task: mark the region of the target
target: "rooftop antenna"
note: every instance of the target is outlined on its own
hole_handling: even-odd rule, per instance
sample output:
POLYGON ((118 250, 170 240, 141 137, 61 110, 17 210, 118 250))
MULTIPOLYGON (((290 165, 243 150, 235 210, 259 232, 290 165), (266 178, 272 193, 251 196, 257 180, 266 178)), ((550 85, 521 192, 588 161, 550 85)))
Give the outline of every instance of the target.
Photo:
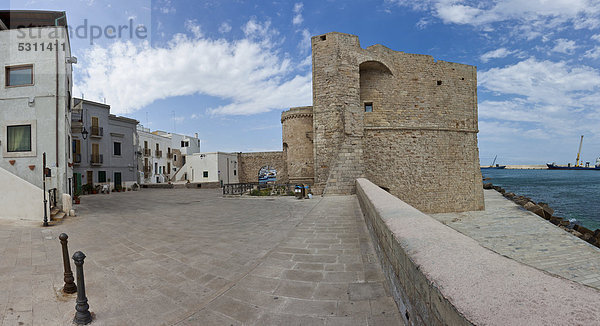
POLYGON ((148 112, 146 112, 146 127, 149 128, 148 116, 148 112))

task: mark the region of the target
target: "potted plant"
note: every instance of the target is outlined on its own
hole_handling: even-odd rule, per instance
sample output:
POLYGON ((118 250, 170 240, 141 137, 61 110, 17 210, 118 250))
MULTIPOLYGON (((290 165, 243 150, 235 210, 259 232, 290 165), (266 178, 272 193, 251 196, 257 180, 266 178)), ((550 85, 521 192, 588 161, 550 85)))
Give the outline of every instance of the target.
POLYGON ((80 204, 80 197, 81 193, 80 189, 76 189, 74 193, 74 197, 73 197, 75 205, 76 204, 80 204))

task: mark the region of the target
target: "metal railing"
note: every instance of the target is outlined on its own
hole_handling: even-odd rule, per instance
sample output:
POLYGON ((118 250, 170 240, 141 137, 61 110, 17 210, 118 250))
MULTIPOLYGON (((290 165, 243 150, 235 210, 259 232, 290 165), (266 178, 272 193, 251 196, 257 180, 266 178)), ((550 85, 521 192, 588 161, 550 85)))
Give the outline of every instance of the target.
POLYGON ((91 154, 90 163, 93 165, 98 165, 103 164, 103 155, 101 154, 91 154))
POLYGON ((235 184, 224 184, 222 188, 223 190, 223 195, 242 195, 247 192, 248 192, 253 189, 254 186, 259 185, 256 183, 239 183, 235 184))
POLYGON ((81 163, 81 154, 79 153, 75 153, 73 156, 73 163, 77 164, 81 163))
POLYGON ((167 159, 172 159, 173 157, 173 153, 172 152, 168 152, 167 155, 167 159))
POLYGON ((159 158, 163 157, 162 156, 162 150, 155 150, 155 156, 159 158))
POLYGON ((91 128, 90 136, 93 137, 102 137, 103 135, 103 127, 99 127, 93 126, 91 128))
POLYGON ((151 156, 151 149, 149 148, 144 148, 143 151, 143 155, 146 156, 151 156))

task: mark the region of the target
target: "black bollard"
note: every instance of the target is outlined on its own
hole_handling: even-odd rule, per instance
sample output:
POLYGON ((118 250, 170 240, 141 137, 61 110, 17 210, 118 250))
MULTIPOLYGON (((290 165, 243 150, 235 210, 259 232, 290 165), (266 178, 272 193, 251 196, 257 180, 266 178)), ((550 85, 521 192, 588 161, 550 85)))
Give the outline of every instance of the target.
POLYGON ((64 269, 64 281, 65 283, 63 288, 63 292, 70 294, 77 292, 77 287, 74 282, 73 274, 71 268, 68 251, 67 243, 68 235, 62 232, 59 236, 62 248, 63 259, 64 269))
POLYGON ((72 257, 76 266, 77 286, 76 312, 74 322, 79 325, 84 325, 88 324, 92 321, 92 317, 89 311, 89 307, 87 298, 85 292, 85 286, 83 268, 84 260, 86 256, 80 251, 76 251, 72 257))

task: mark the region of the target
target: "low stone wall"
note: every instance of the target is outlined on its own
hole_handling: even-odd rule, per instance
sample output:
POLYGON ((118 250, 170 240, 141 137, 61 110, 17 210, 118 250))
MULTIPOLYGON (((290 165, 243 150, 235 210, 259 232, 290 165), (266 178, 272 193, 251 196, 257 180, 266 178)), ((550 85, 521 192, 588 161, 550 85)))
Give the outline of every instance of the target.
POLYGON ((356 180, 356 193, 386 275, 391 284, 391 290, 406 324, 413 325, 595 325, 600 318, 600 311, 595 303, 600 302, 600 291, 541 271, 507 258, 480 246, 476 241, 444 225, 393 196, 366 179, 356 180))
POLYGON ((240 153, 238 155, 239 169, 239 183, 247 183, 258 182, 258 174, 261 168, 265 166, 269 166, 277 170, 277 183, 287 183, 288 181, 286 162, 282 151, 275 152, 262 152, 240 153))
MULTIPOLYGON (((42 189, 15 175, 0 167, 0 219, 37 221, 42 222, 44 215, 44 193, 42 189)), ((49 204, 48 202, 47 212, 48 216, 50 215, 49 204)))

